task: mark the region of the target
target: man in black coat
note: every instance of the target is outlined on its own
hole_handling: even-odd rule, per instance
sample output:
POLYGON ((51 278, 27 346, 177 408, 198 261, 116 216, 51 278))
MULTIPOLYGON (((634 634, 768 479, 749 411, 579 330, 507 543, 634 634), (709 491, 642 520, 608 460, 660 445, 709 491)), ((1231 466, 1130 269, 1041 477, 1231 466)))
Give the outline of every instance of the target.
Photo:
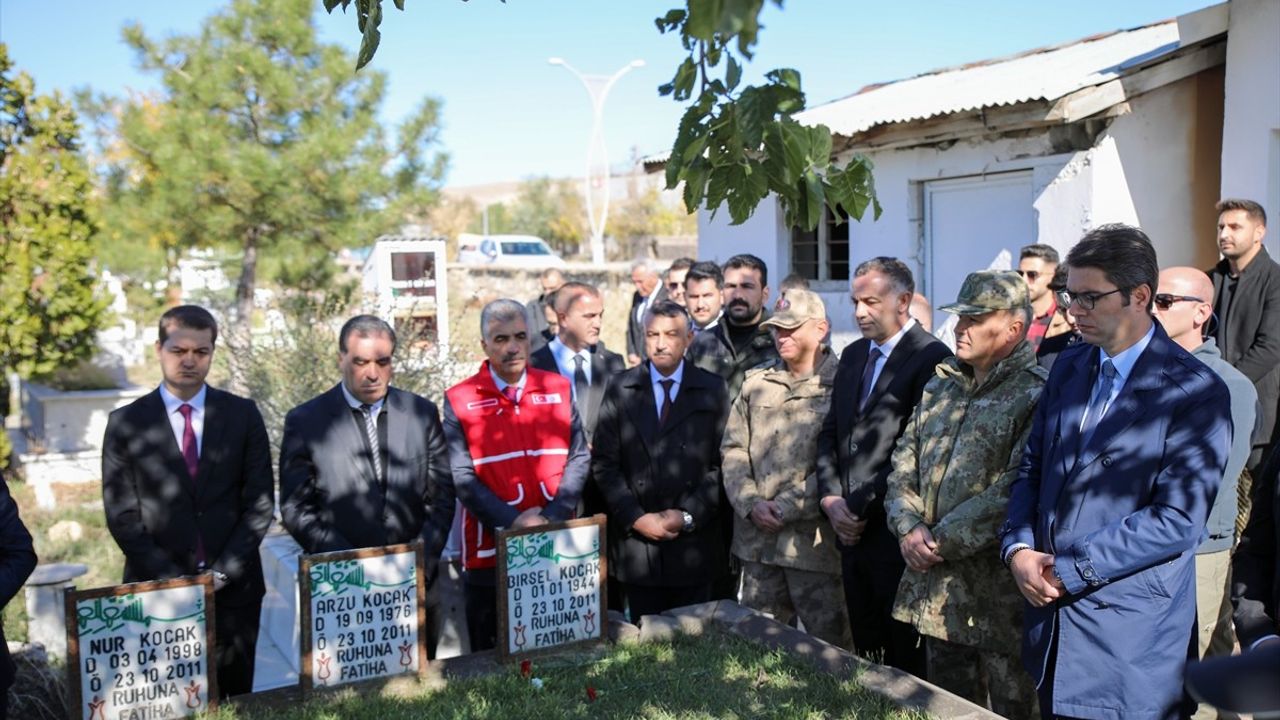
POLYGON ((691 335, 691 321, 683 308, 669 300, 656 303, 645 315, 647 362, 616 377, 607 387, 594 436, 592 471, 608 505, 609 535, 609 562, 627 600, 633 620, 677 607, 709 600, 714 571, 725 563, 717 510, 720 496, 720 444, 728 413, 728 398, 724 380, 683 360, 691 335))
POLYGON ((451 526, 455 507, 448 455, 438 410, 430 400, 390 386, 396 338, 393 328, 379 318, 363 314, 347 321, 339 333, 339 365, 343 378, 335 387, 291 410, 286 417, 280 458, 281 514, 285 527, 308 554, 382 546, 423 540, 426 565, 431 578, 451 526))
POLYGON ((772 335, 762 324, 769 316, 766 310, 770 294, 767 266, 760 258, 749 254, 740 254, 730 258, 723 266, 723 318, 711 331, 699 333, 688 351, 688 359, 699 368, 718 374, 726 380, 731 402, 737 397, 747 370, 779 359, 772 335))
POLYGON ((627 366, 636 366, 644 359, 645 347, 643 317, 646 311, 657 302, 668 298, 667 290, 662 284, 661 275, 650 260, 638 260, 631 265, 631 281, 636 289, 633 295, 628 317, 627 330, 627 366))
POLYGON ((172 308, 161 317, 156 351, 164 378, 158 389, 111 413, 104 436, 102 466, 103 497, 107 526, 125 556, 124 583, 161 580, 205 572, 213 573, 215 590, 216 670, 221 698, 251 692, 260 607, 265 588, 258 548, 272 518, 272 473, 268 436, 255 402, 205 385, 217 336, 216 322, 208 310, 190 305, 172 308))
POLYGON ((1218 322, 1214 335, 1223 358, 1255 383, 1261 408, 1254 440, 1254 449, 1246 466, 1251 475, 1257 477, 1276 438, 1277 406, 1280 402, 1280 267, 1269 255, 1263 246, 1266 229, 1266 213, 1259 204, 1249 200, 1227 199, 1218 203, 1218 247, 1224 258, 1208 272, 1214 287, 1213 306, 1218 322))
POLYGON ((844 349, 837 370, 831 407, 820 431, 817 446, 817 475, 823 497, 821 504, 840 540, 844 586, 855 648, 865 655, 882 657, 882 662, 923 677, 925 672, 924 648, 912 626, 892 619, 892 609, 905 564, 893 531, 887 526, 884 504, 892 452, 938 363, 951 355, 947 347, 927 332, 908 315, 915 288, 910 268, 896 258, 878 257, 857 266, 850 296, 863 337, 844 349))
MULTIPOLYGON (((34 551, 32 537, 20 519, 17 506, 10 494, 6 483, 0 479, 0 613, 17 594, 36 566, 37 557, 34 551)), ((9 654, 4 634, 2 618, 0 618, 0 719, 7 717, 8 690, 14 683, 16 670, 9 654)))
POLYGON ((1268 644, 1280 645, 1280 523, 1276 523, 1280 515, 1280 454, 1273 454, 1254 489, 1254 498, 1252 514, 1233 557, 1232 570, 1232 598, 1234 609, 1233 620, 1240 647, 1246 652, 1268 644))

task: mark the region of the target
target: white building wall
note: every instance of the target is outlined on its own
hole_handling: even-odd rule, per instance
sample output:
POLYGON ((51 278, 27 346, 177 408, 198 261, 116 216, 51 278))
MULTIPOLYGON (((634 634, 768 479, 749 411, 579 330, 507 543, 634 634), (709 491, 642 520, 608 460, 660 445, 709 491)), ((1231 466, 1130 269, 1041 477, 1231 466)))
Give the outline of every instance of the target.
MULTIPOLYGON (((1229 25, 1221 165, 1221 196, 1253 199, 1263 204, 1270 218, 1280 218, 1280 0, 1232 0, 1228 7, 1229 25)), ((1266 243, 1273 256, 1280 256, 1280 221, 1271 220, 1266 243)))
MULTIPOLYGON (((1162 265, 1183 264, 1207 267, 1213 260, 1205 256, 1206 229, 1196 227, 1193 191, 1204 153, 1197 154, 1197 108, 1204 100, 1196 78, 1189 78, 1130 101, 1130 113, 1117 117, 1089 151, 1056 153, 1047 131, 1024 137, 961 140, 946 148, 920 147, 868 153, 875 166, 875 182, 884 212, 878 222, 867 216, 851 230, 851 267, 871 257, 886 255, 902 258, 923 282, 923 212, 920 189, 924 181, 1031 169, 1037 234, 1024 242, 1045 242, 1064 255, 1087 230, 1107 222, 1137 223, 1151 234, 1162 265)), ((744 226, 731 227, 724 211, 712 222, 704 211, 699 214, 699 258, 722 260, 737 252, 755 252, 769 264, 771 279, 790 273, 789 233, 782 223, 776 201, 767 198, 744 226)), ((827 304, 835 336, 857 333, 846 283, 842 281, 815 285, 827 304)), ((975 257, 971 267, 954 267, 956 274, 984 268, 990 260, 975 257)), ((936 307, 955 299, 934 297, 929 287, 919 287, 936 307)))

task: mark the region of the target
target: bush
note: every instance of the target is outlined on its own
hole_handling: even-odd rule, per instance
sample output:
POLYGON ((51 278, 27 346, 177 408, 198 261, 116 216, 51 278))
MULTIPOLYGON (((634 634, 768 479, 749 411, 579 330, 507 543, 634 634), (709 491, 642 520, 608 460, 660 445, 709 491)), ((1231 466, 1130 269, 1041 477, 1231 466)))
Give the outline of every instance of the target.
POLYGON ((47 386, 63 392, 110 389, 118 387, 119 383, 109 370, 101 367, 88 360, 83 360, 73 366, 58 370, 42 382, 47 386))

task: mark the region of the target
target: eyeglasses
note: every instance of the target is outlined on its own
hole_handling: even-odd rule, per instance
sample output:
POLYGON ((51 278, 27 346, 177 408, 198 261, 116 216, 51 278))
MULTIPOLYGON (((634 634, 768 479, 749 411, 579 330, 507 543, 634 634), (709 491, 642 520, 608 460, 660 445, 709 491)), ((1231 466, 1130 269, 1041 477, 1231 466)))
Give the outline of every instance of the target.
POLYGON ((1030 282, 1034 282, 1043 274, 1039 271, 1027 271, 1017 270, 1016 272, 1030 282))
POLYGON ((1162 293, 1154 295, 1154 304, 1161 310, 1169 310, 1176 302, 1205 302, 1201 299, 1194 296, 1182 296, 1162 293))
POLYGON ((1079 305, 1083 310, 1093 310, 1098 300, 1109 295, 1122 292, 1122 289, 1118 288, 1114 290, 1102 293, 1073 293, 1069 291, 1064 291, 1061 296, 1066 301, 1068 306, 1074 303, 1079 305))
POLYGON ((667 282, 667 289, 678 289, 683 285, 678 282, 667 282))

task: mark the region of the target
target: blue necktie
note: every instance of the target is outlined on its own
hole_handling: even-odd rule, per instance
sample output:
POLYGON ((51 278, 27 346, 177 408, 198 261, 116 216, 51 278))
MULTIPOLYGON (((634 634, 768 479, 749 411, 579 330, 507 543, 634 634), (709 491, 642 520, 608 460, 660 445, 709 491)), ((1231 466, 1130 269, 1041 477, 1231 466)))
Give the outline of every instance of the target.
POLYGON ((1107 409, 1107 404, 1110 398, 1117 372, 1110 359, 1105 359, 1102 364, 1098 387, 1087 408, 1081 430, 1081 449, 1086 448, 1091 438, 1107 409))

